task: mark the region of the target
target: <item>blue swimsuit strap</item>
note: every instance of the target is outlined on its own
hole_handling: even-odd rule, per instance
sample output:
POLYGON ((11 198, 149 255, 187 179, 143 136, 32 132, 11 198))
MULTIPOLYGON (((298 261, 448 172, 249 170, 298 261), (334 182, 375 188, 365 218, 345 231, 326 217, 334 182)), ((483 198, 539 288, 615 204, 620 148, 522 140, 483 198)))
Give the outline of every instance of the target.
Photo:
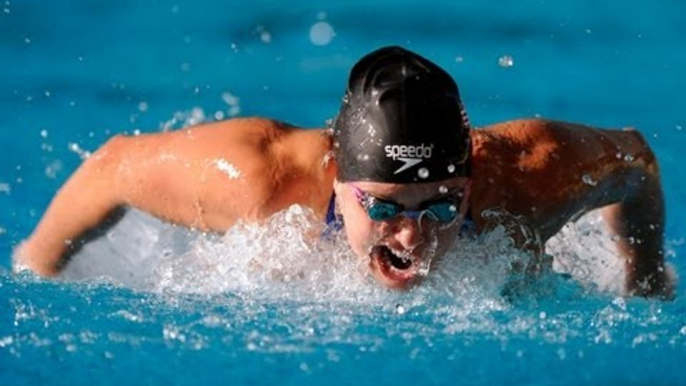
POLYGON ((336 199, 335 193, 332 193, 332 194, 328 207, 325 222, 327 226, 329 226, 337 222, 337 217, 335 211, 335 197, 336 199))
MULTIPOLYGON (((335 193, 333 193, 330 200, 328 207, 326 216, 325 223, 328 229, 336 230, 340 230, 343 226, 342 219, 336 215, 335 210, 335 193)), ((468 210, 462 223, 460 230, 460 235, 468 235, 476 231, 476 226, 472 215, 471 210, 468 210)))
POLYGON ((459 234, 463 236, 467 235, 467 236, 475 234, 476 230, 476 225, 473 219, 472 212, 471 214, 471 209, 468 209, 468 210, 461 225, 459 234))

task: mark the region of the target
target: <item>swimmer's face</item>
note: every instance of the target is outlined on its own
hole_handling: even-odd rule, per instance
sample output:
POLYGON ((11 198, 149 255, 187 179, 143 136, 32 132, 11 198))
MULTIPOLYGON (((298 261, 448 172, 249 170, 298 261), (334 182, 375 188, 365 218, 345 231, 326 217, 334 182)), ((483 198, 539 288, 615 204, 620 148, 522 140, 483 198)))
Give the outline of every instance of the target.
POLYGON ((468 209, 469 195, 469 182, 467 178, 457 178, 433 183, 403 184, 368 182, 335 182, 335 189, 339 207, 344 220, 348 241, 355 254, 369 264, 369 268, 373 276, 380 282, 389 288, 402 289, 407 288, 418 281, 428 271, 428 267, 446 253, 458 235, 463 218, 468 209), (429 213, 406 215, 402 213, 386 220, 375 221, 369 217, 369 202, 376 203, 381 201, 400 204, 404 209, 413 211, 428 208, 430 204, 438 203, 437 209, 444 209, 454 202, 455 220, 448 222, 438 221, 429 213))

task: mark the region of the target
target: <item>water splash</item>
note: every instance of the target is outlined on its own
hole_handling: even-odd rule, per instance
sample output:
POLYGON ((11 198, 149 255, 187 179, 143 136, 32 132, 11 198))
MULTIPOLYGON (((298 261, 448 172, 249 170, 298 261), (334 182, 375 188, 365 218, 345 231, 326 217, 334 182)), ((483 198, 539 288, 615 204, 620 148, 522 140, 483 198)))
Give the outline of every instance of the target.
MULTIPOLYGON (((567 311, 571 304, 599 290, 620 294, 623 271, 597 213, 565 228, 561 234, 548 242, 548 252, 554 256, 553 268, 565 275, 549 272, 528 285, 523 296, 513 298, 502 294, 523 282, 523 276, 511 274, 512 265, 526 265, 531 256, 516 251, 504 225, 479 237, 458 239, 447 255, 432 261, 431 269, 418 285, 405 292, 385 289, 370 276, 367 261, 358 259, 350 249, 342 232, 322 238, 325 227, 308 209, 294 205, 261 224, 238 223, 223 235, 202 234, 166 224, 140 212, 132 211, 104 238, 86 246, 72 261, 63 275, 66 279, 118 283, 156 296, 175 309, 181 308, 188 296, 212 299, 203 324, 251 327, 256 319, 265 324, 264 331, 246 340, 247 350, 275 352, 307 350, 308 345, 333 339, 376 341, 380 335, 362 333, 350 323, 355 319, 365 325, 384 324, 388 334, 406 334, 410 340, 446 334, 481 333, 506 341, 520 335, 559 344, 585 333, 587 341, 610 344, 622 310, 602 299, 599 314, 577 314, 567 311), (326 335, 318 337, 306 331, 328 326, 326 335), (594 328, 585 331, 577 326, 587 324, 590 317, 596 318, 594 328), (278 332, 284 325, 296 335, 281 336, 278 332), (214 309, 221 303, 231 315, 218 314, 214 309), (397 317, 408 318, 402 326, 393 327, 397 317), (539 315, 541 302, 546 304, 544 318, 539 315)), ((202 345, 202 339, 190 337, 198 327, 176 325, 164 325, 167 342, 182 345, 202 345)), ((624 323, 636 323, 644 316, 634 316, 624 323)), ((647 341, 643 336, 638 344, 647 341)))
MULTIPOLYGON (((466 294, 479 295, 471 301, 483 300, 485 296, 498 303, 503 288, 513 277, 507 274, 513 264, 526 264, 527 256, 514 249, 504 226, 475 239, 459 239, 448 255, 434 262, 423 283, 407 293, 390 291, 380 287, 369 275, 366 261, 358 260, 349 248, 342 231, 329 238, 322 238, 324 227, 308 209, 294 206, 261 224, 240 222, 223 235, 202 234, 164 223, 140 212, 132 211, 104 237, 86 246, 73 260, 64 274, 69 279, 99 278, 122 283, 128 287, 157 292, 214 294, 229 292, 298 300, 316 300, 324 301, 346 299, 353 301, 362 298, 384 302, 417 297, 431 297, 437 294, 450 294, 452 298, 466 299, 466 294)), ((597 213, 569 226, 547 243, 547 252, 554 256, 553 266, 555 271, 570 275, 588 287, 616 293, 622 293, 623 264, 614 254, 614 245, 597 213)))

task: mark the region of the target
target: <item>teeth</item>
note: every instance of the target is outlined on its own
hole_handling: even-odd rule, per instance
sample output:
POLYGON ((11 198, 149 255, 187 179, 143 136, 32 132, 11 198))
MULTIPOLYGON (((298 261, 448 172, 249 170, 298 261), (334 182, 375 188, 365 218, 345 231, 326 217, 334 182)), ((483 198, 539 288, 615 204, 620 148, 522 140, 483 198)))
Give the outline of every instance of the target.
POLYGON ((390 251, 399 258, 405 262, 410 261, 410 262, 414 262, 414 257, 410 252, 404 251, 397 251, 390 248, 389 249, 390 251))

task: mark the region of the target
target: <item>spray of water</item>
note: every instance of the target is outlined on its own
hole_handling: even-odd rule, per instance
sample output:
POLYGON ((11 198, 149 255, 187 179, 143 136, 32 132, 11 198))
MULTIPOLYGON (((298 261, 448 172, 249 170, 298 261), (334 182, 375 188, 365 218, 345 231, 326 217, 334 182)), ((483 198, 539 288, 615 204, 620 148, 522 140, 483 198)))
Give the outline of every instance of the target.
MULTIPOLYGON (((487 307, 507 307, 508 302, 502 295, 508 287, 526 280, 525 274, 511 271, 513 266, 526 266, 530 256, 515 249, 504 225, 476 238, 458 238, 446 256, 431 260, 431 266, 421 267, 425 270, 422 282, 410 290, 401 292, 385 289, 372 278, 368 270, 368 260, 356 257, 349 247, 342 231, 323 238, 324 226, 308 209, 295 205, 260 224, 240 222, 223 235, 202 234, 166 224, 133 209, 103 238, 92 243, 73 259, 63 277, 70 279, 105 278, 140 290, 163 293, 220 294, 224 293, 247 294, 254 298, 325 303, 330 302, 347 302, 359 304, 402 304, 405 308, 436 301, 471 310, 487 307)), ((577 276, 588 282, 594 280, 590 258, 579 258, 598 251, 585 242, 585 251, 573 240, 580 237, 597 238, 595 234, 579 236, 578 227, 567 230, 551 244, 558 270, 577 276)))

